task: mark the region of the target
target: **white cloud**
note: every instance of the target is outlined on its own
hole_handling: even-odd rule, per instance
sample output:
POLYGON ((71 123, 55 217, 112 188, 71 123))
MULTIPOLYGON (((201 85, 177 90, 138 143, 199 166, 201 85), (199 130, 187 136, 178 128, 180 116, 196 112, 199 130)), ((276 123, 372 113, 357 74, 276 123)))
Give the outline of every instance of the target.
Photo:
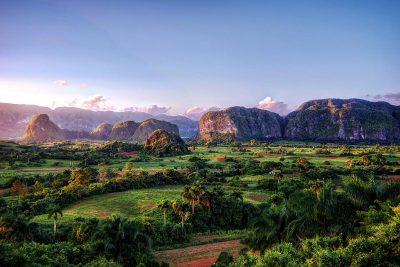
POLYGON ((217 111, 222 109, 217 107, 204 108, 195 106, 188 109, 184 114, 187 117, 193 120, 199 120, 203 114, 209 111, 217 111))
POLYGON ((259 102, 258 107, 257 105, 258 108, 270 111, 277 113, 281 115, 287 115, 290 111, 287 104, 283 102, 274 100, 270 97, 266 97, 266 98, 259 102))
POLYGON ((142 112, 148 113, 155 116, 156 115, 164 114, 168 112, 171 108, 172 107, 163 107, 156 105, 150 105, 152 106, 144 107, 132 107, 126 108, 122 111, 142 112))
POLYGON ((69 84, 70 83, 66 80, 61 79, 59 80, 55 80, 54 83, 60 86, 68 86, 69 84))

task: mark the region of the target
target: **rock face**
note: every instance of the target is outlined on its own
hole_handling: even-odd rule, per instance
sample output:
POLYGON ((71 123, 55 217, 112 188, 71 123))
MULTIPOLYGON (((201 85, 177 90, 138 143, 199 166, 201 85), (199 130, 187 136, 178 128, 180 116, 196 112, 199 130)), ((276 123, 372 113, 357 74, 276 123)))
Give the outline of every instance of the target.
POLYGON ((23 138, 24 142, 42 142, 49 141, 62 140, 66 139, 66 133, 50 120, 48 114, 40 114, 33 117, 27 127, 24 133, 23 138))
POLYGON ((374 102, 358 99, 350 99, 346 100, 340 99, 324 99, 309 101, 304 103, 295 111, 291 113, 286 117, 285 133, 285 138, 299 140, 334 141, 360 141, 364 140, 371 141, 390 141, 400 139, 400 108, 384 102, 374 102))
POLYGON ((112 128, 112 130, 109 136, 110 141, 111 140, 131 140, 133 135, 137 129, 139 125, 139 124, 133 121, 125 121, 115 124, 112 128))
POLYGON ((144 146, 145 150, 146 150, 152 154, 160 156, 177 155, 188 154, 189 150, 184 141, 180 137, 180 136, 172 132, 168 132, 164 130, 159 129, 152 132, 146 141, 144 146))
POLYGON ((278 114, 264 110, 254 108, 232 107, 222 111, 212 111, 208 112, 202 116, 199 122, 199 138, 204 141, 214 141, 219 142, 230 141, 234 139, 239 140, 246 140, 253 139, 264 140, 278 138, 282 138, 282 128, 283 120, 278 114))
POLYGON ((91 139, 100 140, 108 140, 110 137, 113 127, 113 125, 107 123, 103 123, 99 125, 93 130, 89 133, 91 139))
POLYGON ((143 121, 136 130, 133 135, 132 138, 133 141, 142 142, 146 141, 150 134, 154 132, 155 130, 160 129, 165 130, 165 131, 179 135, 179 131, 177 126, 171 123, 154 119, 149 119, 144 121, 143 121))

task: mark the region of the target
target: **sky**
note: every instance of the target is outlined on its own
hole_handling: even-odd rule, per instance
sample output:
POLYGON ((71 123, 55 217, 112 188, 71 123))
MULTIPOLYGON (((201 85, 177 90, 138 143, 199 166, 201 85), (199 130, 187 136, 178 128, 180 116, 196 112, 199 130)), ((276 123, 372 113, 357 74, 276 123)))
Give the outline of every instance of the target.
POLYGON ((308 1, 255 1, 173 1, 104 1, 58 0, 12 1, 0 0, 0 102, 34 104, 52 107, 63 106, 74 106, 97 110, 138 110, 152 113, 191 114, 237 105, 263 108, 285 114, 306 100, 324 98, 363 98, 373 100, 383 100, 400 105, 400 0, 308 1))

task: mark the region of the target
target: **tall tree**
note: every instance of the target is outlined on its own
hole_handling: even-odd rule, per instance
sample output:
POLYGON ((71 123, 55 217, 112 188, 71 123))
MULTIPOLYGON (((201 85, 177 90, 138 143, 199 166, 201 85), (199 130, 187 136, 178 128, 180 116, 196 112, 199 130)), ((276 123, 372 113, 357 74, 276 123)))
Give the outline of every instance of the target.
POLYGON ((175 201, 172 203, 172 207, 176 215, 177 214, 181 219, 181 227, 183 233, 184 231, 184 222, 189 219, 190 215, 190 212, 187 211, 185 203, 184 203, 181 201, 175 201))
POLYGON ((61 207, 58 205, 52 204, 50 205, 49 206, 47 211, 48 213, 48 218, 52 218, 53 220, 53 227, 54 237, 56 234, 57 228, 57 224, 59 217, 62 217, 63 215, 61 207))
POLYGON ((164 225, 166 225, 166 214, 168 210, 172 207, 171 202, 168 200, 163 200, 159 203, 158 207, 162 212, 163 213, 164 225))

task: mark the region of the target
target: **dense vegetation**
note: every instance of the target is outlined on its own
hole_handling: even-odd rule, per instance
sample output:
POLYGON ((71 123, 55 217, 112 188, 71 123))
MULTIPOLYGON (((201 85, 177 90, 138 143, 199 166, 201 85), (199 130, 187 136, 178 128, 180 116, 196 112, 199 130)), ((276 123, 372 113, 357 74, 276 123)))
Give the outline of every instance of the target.
MULTIPOLYGON (((206 242, 241 239, 240 253, 222 252, 214 266, 396 266, 400 264, 400 149, 396 146, 355 146, 308 143, 258 143, 254 140, 246 144, 238 143, 228 146, 200 146, 193 143, 188 154, 186 145, 173 135, 160 132, 145 146, 123 142, 94 143, 76 142, 52 143, 35 146, 22 145, 6 142, 0 143, 0 266, 168 266, 159 260, 159 255, 171 248, 192 246, 206 242)), ((170 258, 172 266, 178 262, 170 258)))

